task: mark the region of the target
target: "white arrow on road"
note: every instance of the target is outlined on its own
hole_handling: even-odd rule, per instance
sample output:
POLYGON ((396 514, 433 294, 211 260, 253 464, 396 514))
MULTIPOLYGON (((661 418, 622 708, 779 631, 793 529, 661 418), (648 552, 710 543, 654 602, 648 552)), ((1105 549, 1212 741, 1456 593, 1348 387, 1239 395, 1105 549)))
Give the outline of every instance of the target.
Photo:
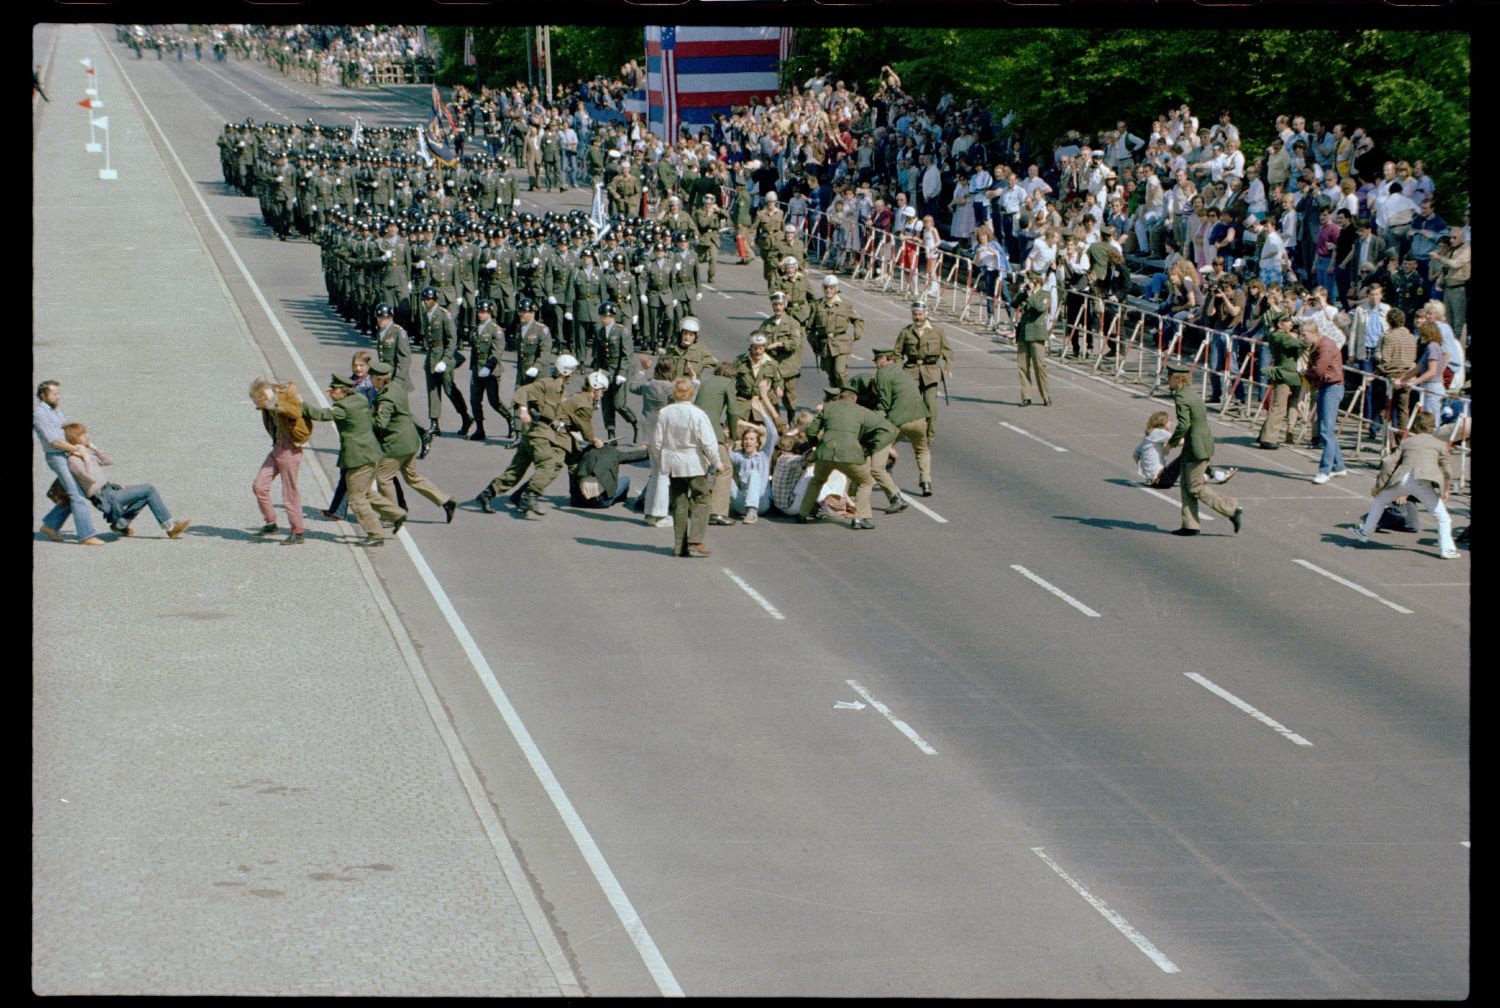
POLYGON ((858 710, 862 709, 867 705, 858 701, 840 701, 835 703, 834 709, 847 709, 858 710))

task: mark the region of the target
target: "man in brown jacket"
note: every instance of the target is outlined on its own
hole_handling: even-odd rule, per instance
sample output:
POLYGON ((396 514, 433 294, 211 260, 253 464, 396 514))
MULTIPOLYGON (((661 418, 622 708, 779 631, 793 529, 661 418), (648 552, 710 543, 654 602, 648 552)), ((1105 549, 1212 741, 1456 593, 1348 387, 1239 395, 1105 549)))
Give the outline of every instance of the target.
POLYGON ((1405 497, 1407 527, 1415 528, 1417 516, 1413 496, 1432 513, 1437 523, 1439 554, 1444 559, 1457 559, 1459 555, 1452 538, 1451 519, 1445 505, 1452 474, 1446 445, 1433 435, 1433 417, 1424 411, 1414 418, 1411 435, 1405 439, 1398 451, 1387 456, 1376 479, 1373 502, 1361 524, 1349 526, 1350 533, 1359 541, 1366 543, 1375 531, 1381 515, 1389 504, 1398 498, 1405 497))
POLYGON ((282 485, 283 503, 292 531, 282 545, 302 545, 304 530, 300 493, 297 482, 302 456, 302 448, 312 436, 312 423, 302 414, 302 404, 296 385, 291 382, 279 385, 265 379, 259 379, 251 385, 250 398, 261 414, 265 428, 272 440, 272 445, 255 478, 252 489, 265 524, 256 532, 257 537, 276 533, 278 527, 270 493, 271 484, 279 475, 282 485))

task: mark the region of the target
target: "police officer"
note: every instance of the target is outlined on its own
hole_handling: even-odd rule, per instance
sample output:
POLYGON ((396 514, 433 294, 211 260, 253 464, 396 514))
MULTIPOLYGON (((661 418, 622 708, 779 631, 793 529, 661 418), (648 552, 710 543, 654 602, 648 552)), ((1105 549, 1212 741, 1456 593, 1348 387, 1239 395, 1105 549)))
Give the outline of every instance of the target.
POLYGON ((700 323, 695 317, 687 316, 680 322, 677 342, 662 352, 661 359, 669 362, 671 373, 667 380, 673 380, 687 374, 690 366, 700 379, 719 363, 698 341, 700 330, 700 323))
POLYGON ((1051 405, 1046 366, 1046 346, 1050 331, 1049 313, 1052 298, 1043 285, 1042 275, 1034 270, 1028 270, 1022 283, 1018 284, 1012 296, 1012 303, 1018 314, 1017 333, 1018 367, 1022 398, 1021 406, 1031 406, 1032 384, 1034 380, 1044 405, 1051 405))
POLYGON ((935 422, 938 388, 945 375, 951 377, 954 355, 943 330, 928 319, 925 302, 917 301, 911 305, 912 322, 899 332, 894 349, 902 359, 905 370, 916 379, 928 411, 928 438, 930 443, 935 440, 935 422))
POLYGON ((696 232, 695 249, 698 261, 706 266, 706 283, 713 284, 716 279, 716 262, 721 240, 721 229, 729 225, 728 215, 718 204, 716 194, 706 192, 703 196, 703 205, 690 215, 696 232))
POLYGON ((848 494, 853 500, 856 513, 849 526, 857 530, 874 529, 870 501, 872 485, 871 456, 882 453, 900 433, 882 415, 857 404, 855 390, 846 387, 825 389, 828 400, 804 430, 817 442, 811 456, 814 461, 814 475, 802 502, 798 518, 799 523, 813 522, 812 512, 817 504, 817 490, 834 470, 843 472, 849 481, 848 494))
POLYGON ((516 389, 513 398, 514 413, 524 427, 521 441, 508 467, 476 495, 475 502, 486 514, 491 512, 490 503, 494 498, 516 486, 529 468, 534 470, 532 478, 514 499, 521 516, 545 514, 539 500, 546 487, 565 467, 567 454, 573 449, 573 441, 568 431, 563 406, 567 382, 578 366, 577 360, 567 353, 557 357, 551 376, 541 377, 516 389))
POLYGON ((393 381, 391 365, 378 362, 370 369, 371 380, 377 392, 373 413, 373 427, 384 457, 376 465, 374 475, 377 488, 389 485, 398 473, 411 488, 444 510, 447 523, 451 523, 457 507, 457 501, 442 491, 416 470, 413 460, 421 444, 420 434, 411 417, 406 387, 393 381))
MULTIPOLYGON (((931 451, 927 436, 927 409, 915 381, 899 364, 899 359, 894 349, 880 349, 873 352, 877 371, 867 384, 870 407, 883 415, 900 432, 895 440, 905 439, 912 445, 919 474, 919 491, 923 497, 932 496, 931 451)), ((895 441, 885 449, 871 457, 872 477, 889 498, 888 514, 898 513, 908 507, 886 469, 886 463, 895 441)))
POLYGON ((532 299, 523 297, 517 302, 518 321, 515 341, 517 357, 517 388, 530 382, 537 377, 544 357, 552 351, 552 334, 548 327, 535 319, 535 305, 532 299))
POLYGON ((430 424, 425 437, 421 457, 425 457, 431 446, 432 439, 441 433, 440 424, 442 398, 445 394, 461 418, 460 437, 466 436, 473 422, 463 396, 454 383, 454 372, 459 348, 455 322, 451 313, 438 303, 439 295, 435 288, 428 286, 421 293, 424 311, 424 329, 428 334, 426 355, 424 364, 430 424))
POLYGON ((862 338, 864 321, 851 304, 840 297, 838 277, 829 273, 822 279, 823 299, 813 307, 809 340, 823 367, 832 387, 844 387, 847 383, 847 369, 854 342, 862 338))
POLYGON ((778 406, 784 403, 788 422, 794 417, 797 403, 797 386, 802 365, 802 347, 806 337, 803 326, 787 312, 788 297, 784 292, 776 291, 770 295, 772 314, 758 326, 756 333, 766 338, 766 351, 776 364, 778 373, 777 381, 773 383, 772 406, 778 406))
POLYGON ((632 428, 631 442, 638 440, 638 423, 636 415, 629 407, 626 392, 626 370, 634 348, 628 328, 616 321, 617 308, 613 302, 606 301, 598 308, 598 321, 591 340, 591 364, 595 371, 606 375, 610 384, 602 400, 602 410, 608 439, 616 438, 615 418, 617 414, 625 419, 632 428))
POLYGON ((775 189, 765 194, 765 204, 755 216, 754 221, 755 242, 757 250, 762 256, 764 277, 768 284, 779 263, 779 259, 774 252, 774 247, 777 237, 782 234, 785 222, 775 189))
POLYGON ((492 409, 507 421, 507 439, 513 438, 515 433, 513 416, 508 408, 500 402, 499 382, 502 371, 501 356, 504 349, 504 331, 493 319, 495 303, 487 298, 480 298, 476 306, 477 323, 472 339, 472 349, 470 397, 475 423, 475 430, 470 436, 471 441, 484 441, 486 437, 483 409, 483 402, 486 395, 492 409))

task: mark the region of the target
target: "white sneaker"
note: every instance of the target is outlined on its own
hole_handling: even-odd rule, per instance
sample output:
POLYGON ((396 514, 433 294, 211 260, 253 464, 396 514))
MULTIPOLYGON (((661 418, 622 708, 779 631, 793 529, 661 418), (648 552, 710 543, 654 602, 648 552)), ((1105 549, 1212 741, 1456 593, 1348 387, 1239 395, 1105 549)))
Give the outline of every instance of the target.
POLYGON ((1311 482, 1320 485, 1328 483, 1331 477, 1329 473, 1320 472, 1312 478, 1311 482))
POLYGON ((748 508, 742 522, 747 524, 754 523, 758 520, 758 511, 754 508, 748 508))
POLYGON ((1356 524, 1348 527, 1349 533, 1357 540, 1361 542, 1368 542, 1369 540, 1361 524, 1356 524))
POLYGON ((1441 558, 1446 560, 1457 559, 1461 556, 1460 552, 1456 550, 1453 550, 1448 552, 1444 552, 1440 554, 1441 558))
POLYGON ((1333 478, 1342 478, 1347 476, 1347 469, 1341 469, 1333 471, 1329 474, 1333 478))

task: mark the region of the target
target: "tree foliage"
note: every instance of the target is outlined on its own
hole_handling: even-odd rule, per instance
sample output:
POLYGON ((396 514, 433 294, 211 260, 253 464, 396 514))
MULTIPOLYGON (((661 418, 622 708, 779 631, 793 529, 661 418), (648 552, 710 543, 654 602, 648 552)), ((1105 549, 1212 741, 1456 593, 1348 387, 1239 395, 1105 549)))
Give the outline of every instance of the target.
MULTIPOLYGON (((528 36, 534 41, 534 30, 531 26, 445 27, 428 28, 429 34, 438 38, 442 53, 436 69, 437 82, 445 85, 462 84, 508 85, 528 80, 527 53, 528 36), (474 49, 477 65, 469 68, 463 65, 464 35, 472 29, 474 35, 474 49)), ((569 84, 580 78, 591 78, 598 73, 613 77, 627 60, 641 59, 645 49, 641 27, 589 26, 555 26, 551 28, 552 54, 552 75, 554 83, 569 84)))
POLYGON ((857 84, 866 95, 875 90, 881 64, 891 64, 908 92, 934 99, 947 90, 960 100, 972 97, 1001 116, 1012 110, 1032 135, 1045 143, 1071 128, 1090 135, 1123 119, 1139 134, 1163 111, 1186 101, 1206 123, 1227 109, 1240 129, 1247 153, 1263 150, 1279 113, 1365 128, 1389 155, 1410 160, 1422 157, 1436 182, 1440 209, 1456 220, 1468 199, 1470 38, 1462 32, 1315 29, 1133 30, 1074 28, 974 29, 877 27, 800 29, 799 56, 789 68, 789 79, 804 80, 816 69, 857 84))

